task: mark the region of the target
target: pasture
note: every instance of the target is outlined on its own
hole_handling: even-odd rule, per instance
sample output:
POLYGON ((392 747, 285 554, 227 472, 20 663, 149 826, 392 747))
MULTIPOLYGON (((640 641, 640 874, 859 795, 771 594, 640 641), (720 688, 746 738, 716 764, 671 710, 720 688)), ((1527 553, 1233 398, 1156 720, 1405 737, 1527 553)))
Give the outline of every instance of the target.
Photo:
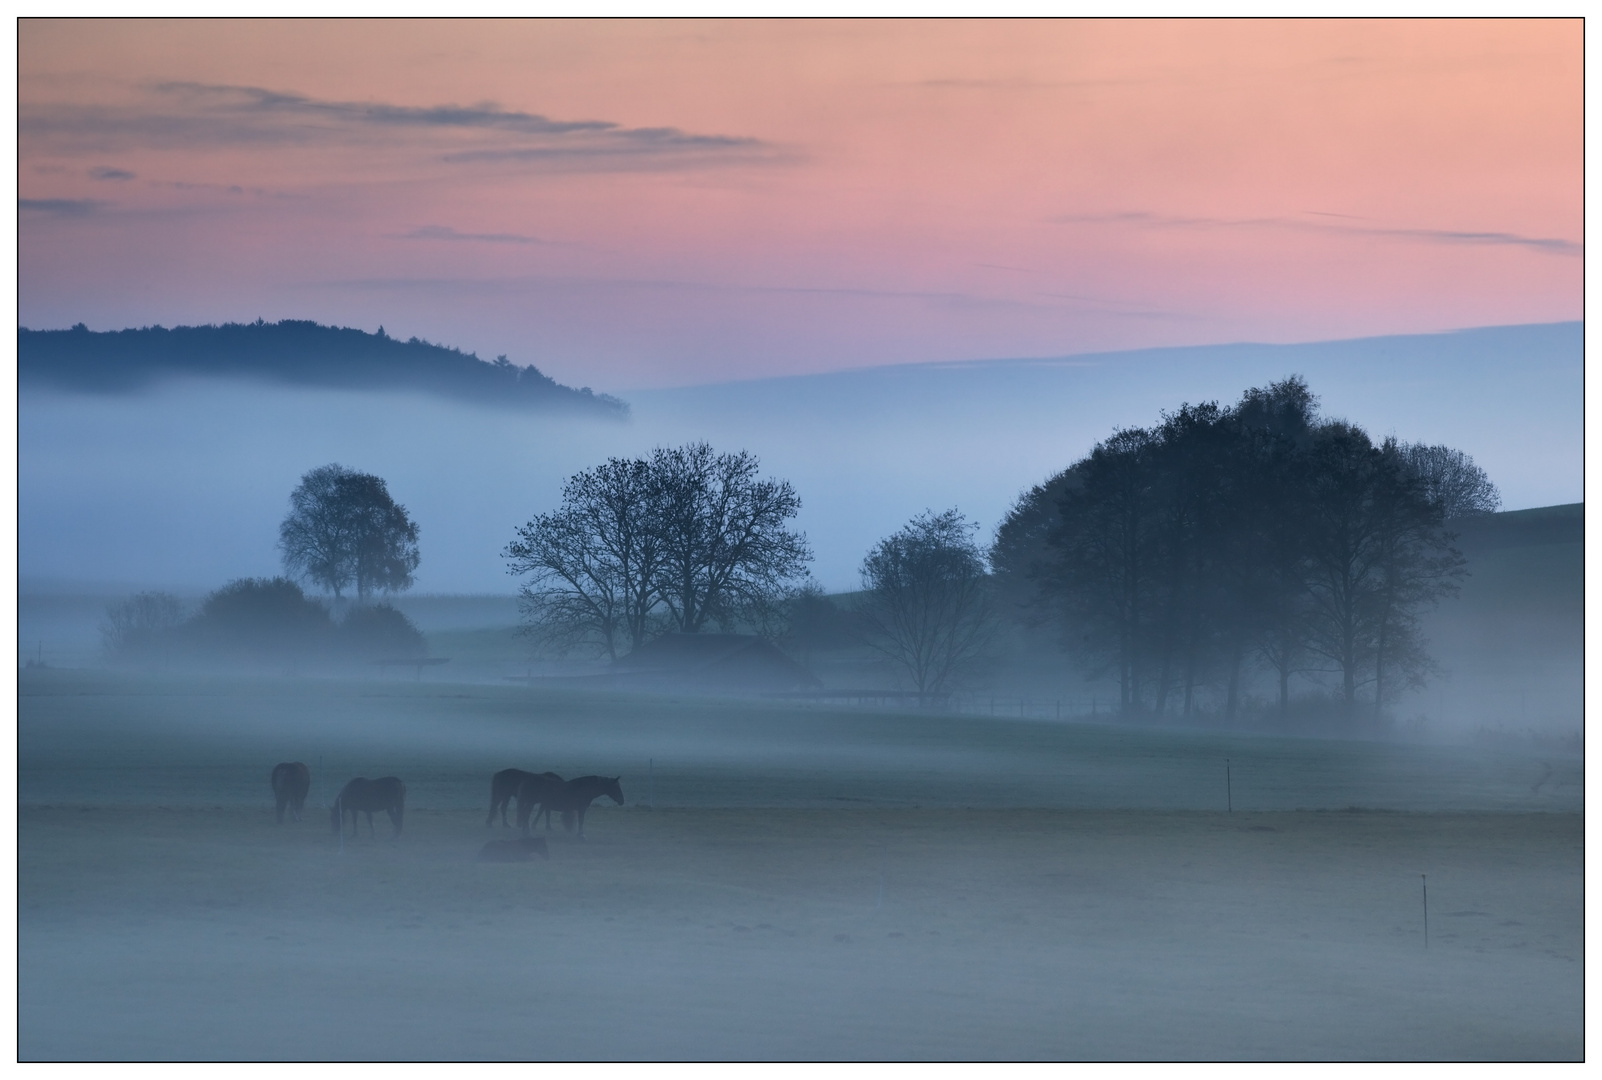
POLYGON ((1576 1059, 1582 1056, 1583 761, 1525 751, 1266 737, 458 684, 23 671, 19 690, 19 1056, 25 1059, 447 1058, 1576 1059), (507 766, 621 776, 628 805, 595 804, 583 844, 554 832, 548 861, 481 864, 491 772, 507 766), (347 778, 394 774, 409 787, 404 834, 336 840, 327 804, 347 778), (304 821, 275 826, 268 770, 283 760, 306 761, 313 777, 304 821), (1429 944, 1425 949, 1420 874, 1429 875, 1429 944))

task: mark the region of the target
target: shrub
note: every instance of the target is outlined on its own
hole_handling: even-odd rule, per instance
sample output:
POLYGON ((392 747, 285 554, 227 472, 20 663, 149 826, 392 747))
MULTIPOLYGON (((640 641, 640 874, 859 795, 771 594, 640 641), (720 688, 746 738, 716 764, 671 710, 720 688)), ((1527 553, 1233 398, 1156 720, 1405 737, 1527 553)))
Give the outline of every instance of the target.
POLYGON ((210 594, 185 629, 192 640, 200 649, 239 657, 280 658, 305 654, 325 644, 333 625, 324 605, 306 597, 298 584, 283 577, 269 579, 241 578, 210 594))
POLYGON ((428 652, 425 637, 404 614, 388 604, 353 607, 338 628, 336 636, 344 652, 354 657, 368 660, 421 658, 428 652))

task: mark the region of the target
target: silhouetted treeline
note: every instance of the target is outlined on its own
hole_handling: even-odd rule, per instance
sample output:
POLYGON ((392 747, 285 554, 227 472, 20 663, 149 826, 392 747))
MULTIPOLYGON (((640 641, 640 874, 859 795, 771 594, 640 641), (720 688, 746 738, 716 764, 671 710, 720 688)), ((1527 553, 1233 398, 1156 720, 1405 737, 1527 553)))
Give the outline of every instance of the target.
POLYGON ((1443 526, 1448 514, 1494 505, 1495 491, 1486 480, 1477 502, 1446 495, 1422 463, 1454 454, 1445 447, 1410 447, 1390 439, 1377 444, 1353 423, 1318 418, 1315 400, 1300 377, 1247 392, 1234 408, 1184 405, 1154 428, 1118 430, 1080 461, 1023 496, 1000 527, 991 555, 999 589, 1014 608, 1058 629, 1069 652, 1093 675, 1116 679, 1124 715, 1194 715, 1203 689, 1221 693, 1223 719, 1236 718, 1246 678, 1254 667, 1272 674, 1281 715, 1289 708, 1291 678, 1306 675, 1324 684, 1349 720, 1366 708, 1375 716, 1402 688, 1419 685, 1430 666, 1417 617, 1437 599, 1455 591, 1464 563, 1443 526))
POLYGON ((19 380, 90 392, 125 392, 176 375, 263 378, 292 385, 352 389, 411 389, 474 402, 527 407, 569 408, 618 417, 627 415, 628 405, 613 397, 559 384, 532 366, 517 366, 501 355, 494 362, 413 337, 405 342, 388 337, 381 327, 375 334, 296 319, 270 323, 258 320, 254 323, 165 328, 159 326, 104 332, 91 332, 82 324, 60 331, 19 330, 19 380))
POLYGON ((182 602, 168 593, 142 592, 110 607, 102 631, 106 651, 115 660, 145 664, 198 662, 293 664, 412 660, 427 655, 426 640, 404 614, 388 605, 355 605, 337 622, 326 605, 305 595, 299 585, 285 577, 268 579, 240 578, 209 594, 195 612, 186 617, 182 602))

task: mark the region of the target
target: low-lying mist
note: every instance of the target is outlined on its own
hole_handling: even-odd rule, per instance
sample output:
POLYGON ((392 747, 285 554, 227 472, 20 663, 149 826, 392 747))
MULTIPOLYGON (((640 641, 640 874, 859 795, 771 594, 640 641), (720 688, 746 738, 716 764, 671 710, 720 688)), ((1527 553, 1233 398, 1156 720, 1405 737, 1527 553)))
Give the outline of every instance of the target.
POLYGON ((1324 412, 1406 440, 1451 445, 1472 455, 1501 489, 1507 509, 1578 501, 1581 496, 1581 370, 1578 323, 1303 346, 1224 346, 1039 361, 916 366, 629 394, 634 419, 624 424, 477 408, 412 394, 301 391, 250 382, 176 382, 136 396, 89 396, 27 391, 19 406, 19 575, 24 579, 210 589, 231 578, 277 573, 276 529, 301 474, 331 461, 382 476, 422 529, 419 592, 511 592, 499 555, 516 526, 557 503, 563 478, 608 458, 698 440, 759 456, 764 474, 790 480, 803 502, 798 520, 816 554, 812 573, 830 592, 854 589, 861 558, 874 543, 923 510, 955 506, 988 528, 998 523, 1019 493, 1070 464, 1120 425, 1147 424, 1182 401, 1233 400, 1246 388, 1299 371, 1322 399, 1324 412))

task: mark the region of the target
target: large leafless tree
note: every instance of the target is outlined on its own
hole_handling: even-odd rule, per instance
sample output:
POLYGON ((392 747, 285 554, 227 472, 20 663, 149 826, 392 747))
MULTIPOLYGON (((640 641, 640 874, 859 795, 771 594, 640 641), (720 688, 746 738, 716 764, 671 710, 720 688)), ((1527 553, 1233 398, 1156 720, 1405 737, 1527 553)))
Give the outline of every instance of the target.
POLYGON ((527 633, 562 649, 587 648, 614 659, 664 630, 695 633, 709 625, 772 628, 812 558, 804 536, 787 527, 800 508, 800 499, 787 481, 760 478, 758 459, 747 453, 719 453, 703 442, 672 449, 658 449, 647 459, 615 459, 569 478, 559 508, 531 519, 504 552, 510 574, 529 578, 520 589, 527 633))

